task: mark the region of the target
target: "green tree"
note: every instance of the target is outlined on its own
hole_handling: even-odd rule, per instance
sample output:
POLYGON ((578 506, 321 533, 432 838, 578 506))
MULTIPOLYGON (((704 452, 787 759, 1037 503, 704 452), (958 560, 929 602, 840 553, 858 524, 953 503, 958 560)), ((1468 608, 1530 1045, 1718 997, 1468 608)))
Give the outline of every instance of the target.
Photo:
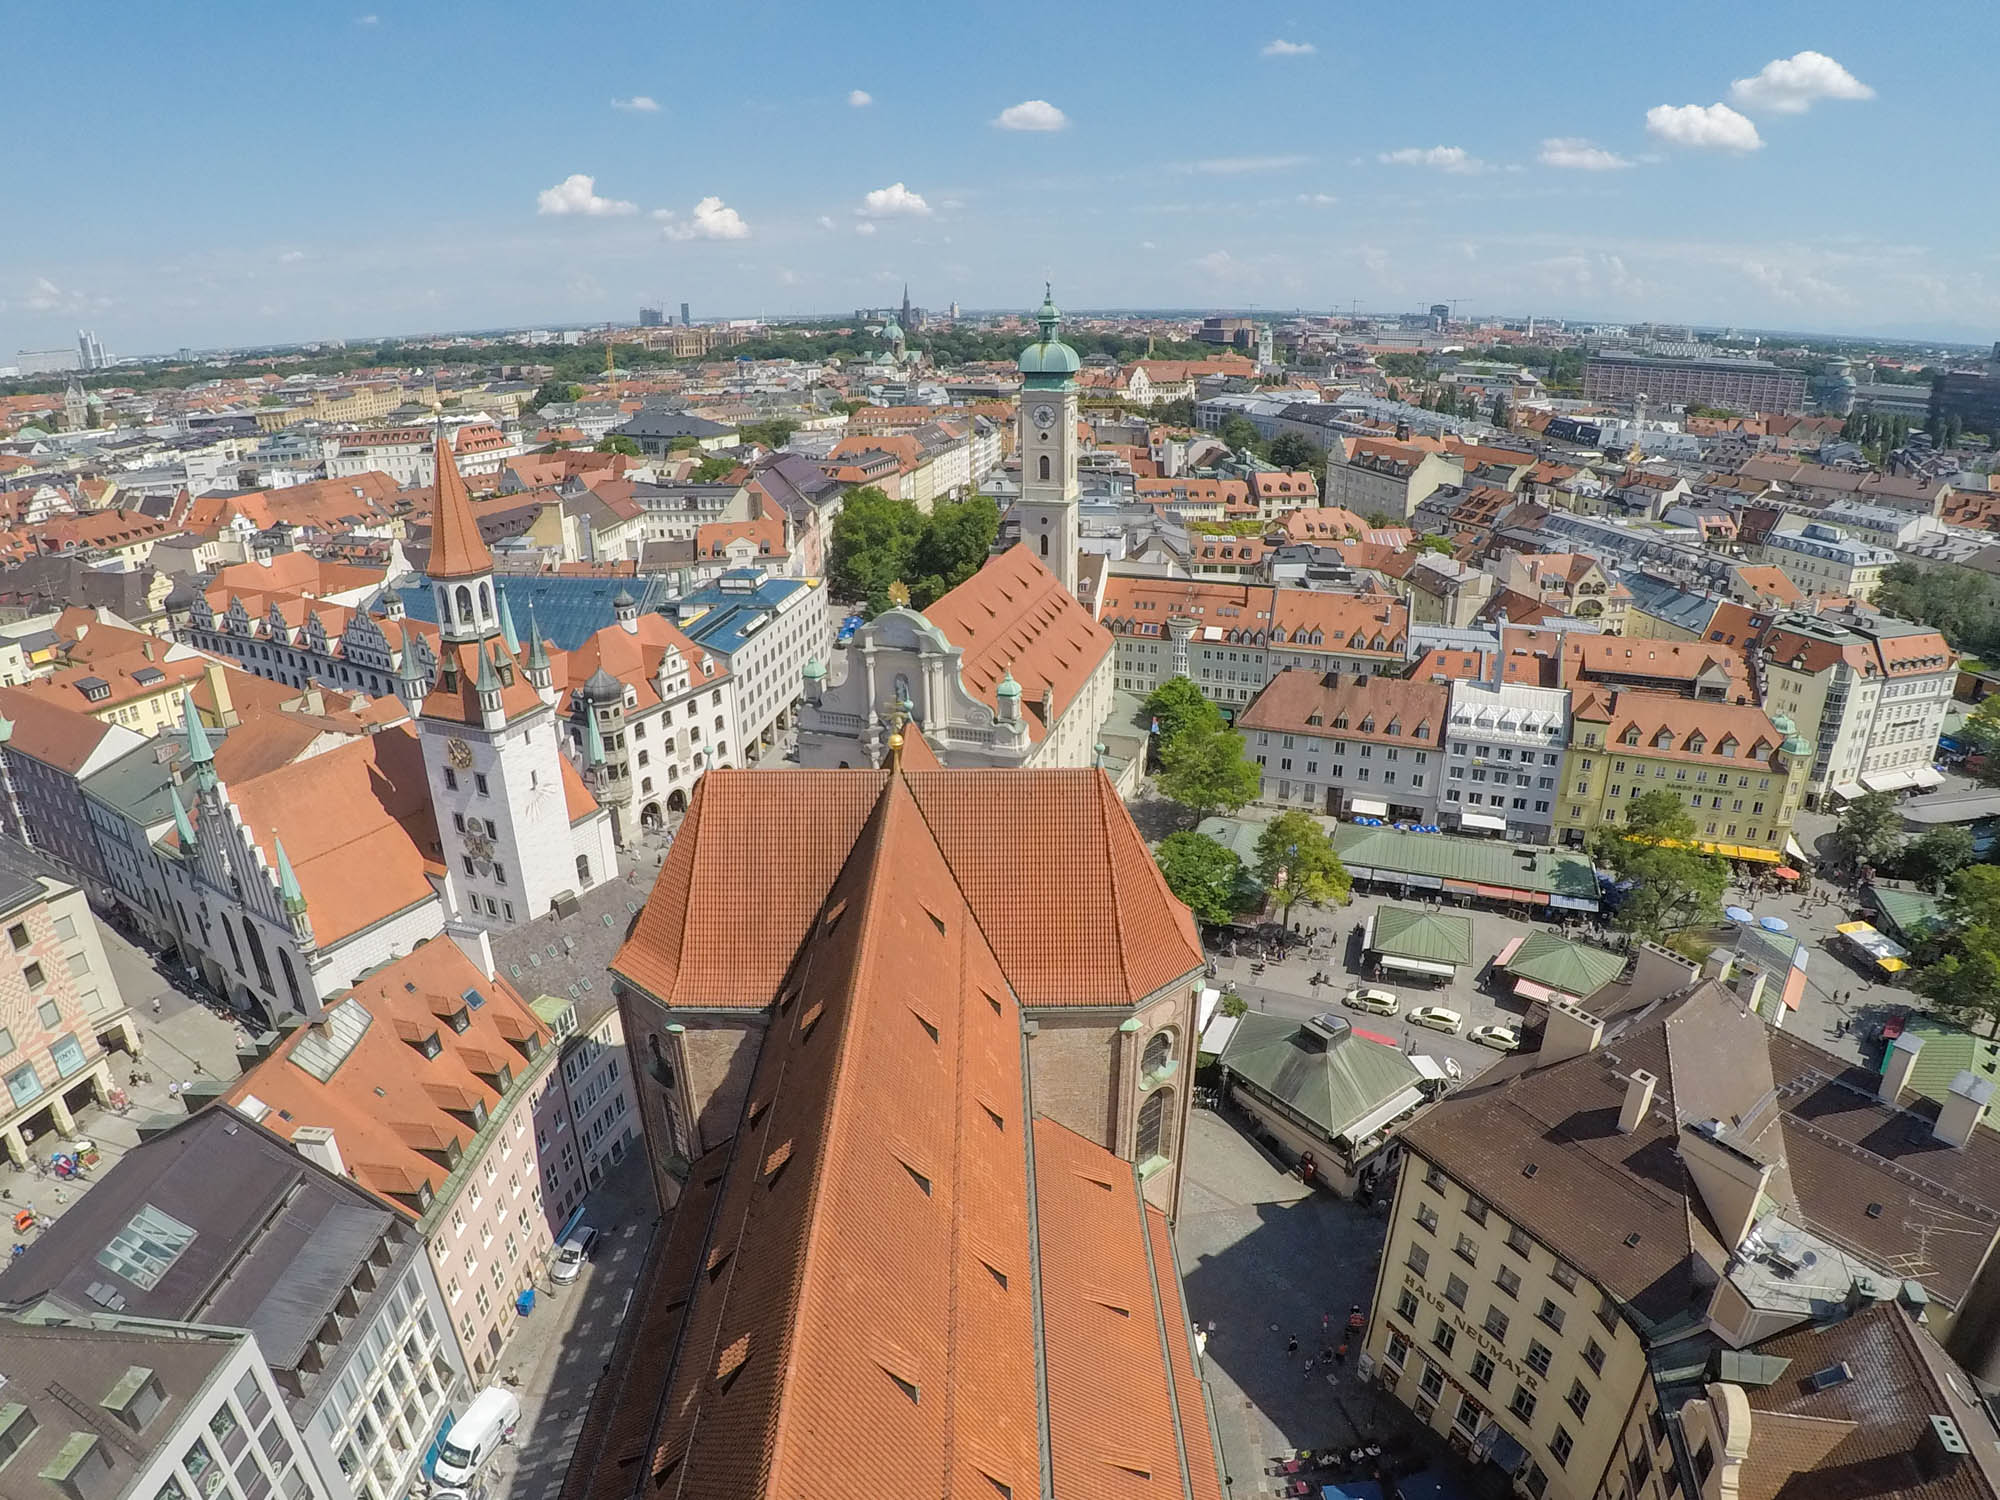
POLYGON ((1415 544, 1416 551, 1444 554, 1451 554, 1454 550, 1452 542, 1447 538, 1440 536, 1427 534, 1418 537, 1415 544))
POLYGON ((1184 732, 1161 750, 1161 771, 1157 781, 1162 794, 1195 814, 1195 820, 1221 812, 1233 812, 1256 797, 1261 787, 1261 768, 1247 756, 1244 737, 1220 722, 1219 714, 1215 724, 1184 732))
POLYGON ((1973 863, 1976 856, 1974 836, 1969 828, 1961 825, 1940 825, 1906 844, 1901 851, 1899 868, 1906 877, 1938 890, 1956 873, 1973 863))
POLYGON ((1170 889, 1202 923, 1213 925, 1228 923, 1238 909, 1245 868, 1236 854, 1218 841, 1197 832, 1181 830, 1160 841, 1154 856, 1170 889))
POLYGON ((923 523, 911 558, 916 577, 908 580, 914 606, 920 610, 974 575, 988 558, 998 533, 1000 511, 994 499, 976 493, 961 501, 938 501, 923 523))
POLYGON ((1721 898, 1727 884, 1728 868, 1720 857, 1702 852, 1695 841, 1695 821, 1674 791, 1659 789, 1644 793, 1628 802, 1624 826, 1603 825, 1591 836, 1590 849, 1594 862, 1610 872, 1619 883, 1631 882, 1613 919, 1619 928, 1662 943, 1693 928, 1714 925, 1721 917, 1721 898))
POLYGON ((1280 813, 1265 826, 1257 841, 1257 874, 1272 898, 1282 906, 1282 920, 1288 920, 1294 904, 1302 899, 1316 905, 1346 902, 1353 884, 1323 824, 1309 813, 1293 810, 1280 813))
POLYGON ((583 391, 582 387, 563 380, 552 379, 539 386, 526 405, 526 410, 535 411, 550 404, 572 402, 581 398, 583 391))
POLYGON ((1271 463, 1285 470, 1317 472, 1323 469, 1326 461, 1326 453, 1302 434, 1286 432, 1271 440, 1268 457, 1271 463))
POLYGON ((774 450, 781 449, 797 429, 797 422, 783 418, 773 418, 763 421, 744 424, 739 430, 739 439, 746 444, 755 443, 774 450))
POLYGON ((1901 812, 1893 793, 1869 792, 1849 803, 1840 816, 1836 837, 1855 863, 1880 869, 1888 865, 1896 856, 1903 842, 1901 812))
POLYGON ((1985 1021, 1989 1037, 2000 1031, 2000 867, 1984 864, 1965 868, 1952 877, 1942 908, 1943 921, 1937 940, 1940 955, 1916 974, 1913 986, 1939 1011, 1968 1025, 1985 1021))
POLYGON ((1504 430, 1511 427, 1511 406, 1505 393, 1494 393, 1491 404, 1491 420, 1493 425, 1504 430))
POLYGON ((1256 428, 1248 419, 1236 414, 1231 414, 1222 422, 1218 435, 1231 450, 1237 452, 1257 452, 1260 441, 1256 428))
POLYGON ((261 408, 273 408, 283 405, 281 396, 271 393, 267 393, 259 397, 258 404, 261 408))
POLYGON ((606 453, 637 457, 642 453, 639 444, 631 437, 620 434, 609 434, 595 445, 595 451, 606 453))
POLYGON ((1184 675, 1178 675, 1160 684, 1148 695, 1145 707, 1159 727, 1154 737, 1156 750, 1163 755, 1167 746, 1191 731, 1208 732, 1225 726, 1220 709, 1206 699, 1192 679, 1184 675))
POLYGON ((667 448, 669 455, 700 451, 700 440, 692 435, 676 436, 668 441, 667 448))
POLYGON ((1233 989, 1229 989, 1221 996, 1217 1008, 1220 1015, 1232 1018, 1239 1018, 1248 1013, 1248 1002, 1233 989))
POLYGON ((1183 397, 1157 405, 1151 409, 1151 415, 1154 420, 1167 426, 1191 428, 1195 426, 1196 420, 1195 403, 1191 397, 1183 397))
POLYGON ((1429 371, 1429 359, 1422 354, 1384 353, 1375 356, 1375 364, 1387 376, 1409 379, 1422 379, 1429 371))
POLYGON ((2000 785, 2000 697, 1987 697, 1965 718, 1955 737, 1971 753, 1983 757, 1978 773, 1986 785, 2000 785))
POLYGON ((736 460, 712 454, 702 458, 691 476, 694 483, 719 483, 741 467, 736 460))
POLYGON ((828 574, 836 598, 864 600, 871 615, 889 608, 889 585, 909 579, 923 518, 913 507, 890 497, 876 486, 865 486, 848 493, 832 530, 828 574))

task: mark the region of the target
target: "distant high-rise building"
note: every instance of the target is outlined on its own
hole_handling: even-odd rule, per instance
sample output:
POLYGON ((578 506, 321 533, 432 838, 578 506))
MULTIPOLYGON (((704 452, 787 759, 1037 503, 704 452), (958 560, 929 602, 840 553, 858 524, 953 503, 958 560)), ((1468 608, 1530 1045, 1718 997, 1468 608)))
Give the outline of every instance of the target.
POLYGON ((65 348, 50 350, 21 350, 17 352, 16 364, 20 378, 26 378, 64 372, 77 368, 78 353, 75 349, 65 348))
POLYGON ((107 363, 103 347, 94 332, 79 329, 78 342, 81 369, 92 370, 104 368, 107 363))
POLYGON ((1449 321, 1451 312, 1450 304, 1444 303, 1435 303, 1430 306, 1429 313, 1430 318, 1435 328, 1441 331, 1449 321))
POLYGON ((949 303, 949 316, 952 321, 956 322, 960 316, 960 305, 955 299, 949 303))
POLYGON ((680 322, 683 327, 691 326, 690 307, 689 302, 683 301, 680 305, 680 322))
POLYGON ((658 327, 664 325, 664 316, 662 308, 642 306, 639 310, 639 327, 658 327))

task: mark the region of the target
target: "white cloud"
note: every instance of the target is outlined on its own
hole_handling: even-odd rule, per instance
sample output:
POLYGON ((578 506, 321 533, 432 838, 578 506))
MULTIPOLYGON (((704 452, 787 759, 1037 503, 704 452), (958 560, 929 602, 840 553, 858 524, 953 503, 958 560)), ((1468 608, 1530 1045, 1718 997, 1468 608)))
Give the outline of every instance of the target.
POLYGON ((370 28, 379 24, 379 15, 372 13, 357 16, 354 24, 370 28))
POLYGON ((780 268, 776 274, 777 283, 784 286, 795 286, 801 281, 797 272, 788 268, 780 268))
POLYGON ((305 251, 293 249, 282 253, 277 257, 280 264, 295 264, 308 259, 305 251))
POLYGON ((1181 170, 1220 175, 1229 175, 1282 170, 1306 164, 1312 159, 1304 155, 1275 155, 1211 158, 1182 164, 1181 170))
POLYGON ((31 311, 77 313, 103 310, 111 305, 111 298, 89 294, 73 289, 62 288, 46 277, 36 277, 22 304, 31 311))
POLYGON ((1261 55, 1268 57, 1286 57, 1310 55, 1316 53, 1316 46, 1309 42, 1297 42, 1281 39, 1274 39, 1261 49, 1261 55))
POLYGON ((1156 242, 1149 240, 1140 242, 1139 249, 1146 251, 1153 251, 1157 249, 1156 242))
POLYGON ((630 202, 602 197, 595 192, 595 178, 588 174, 572 174, 555 186, 541 191, 538 197, 538 214, 550 215, 618 216, 636 212, 636 205, 630 202))
POLYGON ((855 234, 871 236, 877 233, 877 225, 871 221, 863 220, 855 225, 855 234))
POLYGON ((670 211, 656 211, 654 217, 667 220, 663 233, 668 240, 687 241, 697 239, 720 240, 737 240, 749 238, 750 228, 735 209, 727 207, 718 196, 707 196, 695 205, 690 219, 684 222, 670 211))
POLYGON ((1814 102, 1824 99, 1843 100, 1865 100, 1875 98, 1875 92, 1832 58, 1814 50, 1803 50, 1788 58, 1772 60, 1754 77, 1733 81, 1729 97, 1742 108, 1785 114, 1805 113, 1814 102))
POLYGON ((873 97, 869 92, 858 88, 850 91, 846 101, 850 107, 858 109, 869 107, 874 102, 873 97))
POLYGON ((927 217, 933 210, 921 195, 907 188, 903 182, 897 181, 889 186, 868 192, 857 212, 868 218, 899 216, 927 217))
POLYGON ((1195 267, 1211 277, 1223 278, 1235 275, 1239 269, 1238 264, 1227 251, 1219 249, 1197 258, 1194 262, 1195 267))
POLYGON ((817 224, 823 229, 831 231, 837 227, 835 221, 831 216, 821 215, 816 220, 817 224))
POLYGON ((992 122, 996 127, 1008 130, 1028 132, 1049 132, 1062 130, 1070 123, 1062 110, 1045 100, 1030 99, 1004 109, 992 122))
POLYGON ((1615 170, 1632 167, 1636 164, 1630 159, 1596 146, 1583 137, 1545 138, 1542 143, 1539 159, 1543 165, 1560 168, 1591 171, 1615 170))
POLYGON ((1320 206, 1335 204, 1338 200, 1334 195, 1320 192, 1318 193, 1302 193, 1297 196, 1297 203, 1320 206))
POLYGON ((1472 174, 1489 170, 1488 164, 1456 146, 1437 146, 1429 148, 1404 148, 1379 154, 1378 161, 1384 164, 1426 167, 1454 174, 1472 174))
POLYGON ((1648 133, 1671 144, 1694 148, 1745 152, 1761 149, 1763 143, 1753 122, 1727 105, 1718 103, 1711 105, 1657 106, 1648 110, 1646 120, 1648 133))
POLYGON ((656 100, 649 96, 636 95, 628 98, 612 98, 611 107, 619 111, 642 113, 659 112, 660 106, 656 100))

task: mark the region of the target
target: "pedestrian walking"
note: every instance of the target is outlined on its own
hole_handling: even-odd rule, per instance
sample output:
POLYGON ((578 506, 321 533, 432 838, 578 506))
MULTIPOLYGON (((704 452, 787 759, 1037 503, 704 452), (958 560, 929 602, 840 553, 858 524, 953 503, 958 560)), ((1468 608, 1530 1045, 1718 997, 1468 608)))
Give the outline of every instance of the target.
POLYGON ((1344 1339, 1338 1346, 1335 1352, 1334 1363, 1343 1364, 1348 1354, 1348 1344, 1344 1339))
POLYGON ((152 1010, 158 1016, 161 1012, 162 1001, 158 995, 152 998, 152 1010))
POLYGON ((1299 1348, 1299 1340, 1295 1334, 1288 1337, 1286 1351, 1288 1355, 1296 1355, 1299 1348))

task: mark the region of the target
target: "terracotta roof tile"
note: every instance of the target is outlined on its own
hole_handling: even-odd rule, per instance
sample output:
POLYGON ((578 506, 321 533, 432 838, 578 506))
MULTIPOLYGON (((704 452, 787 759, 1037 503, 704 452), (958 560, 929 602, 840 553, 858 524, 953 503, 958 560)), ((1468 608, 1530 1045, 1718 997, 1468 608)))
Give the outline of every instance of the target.
POLYGON ((431 550, 426 572, 435 579, 453 579, 471 577, 493 571, 493 557, 480 533, 466 486, 447 442, 440 435, 434 446, 437 500, 433 507, 431 550))

